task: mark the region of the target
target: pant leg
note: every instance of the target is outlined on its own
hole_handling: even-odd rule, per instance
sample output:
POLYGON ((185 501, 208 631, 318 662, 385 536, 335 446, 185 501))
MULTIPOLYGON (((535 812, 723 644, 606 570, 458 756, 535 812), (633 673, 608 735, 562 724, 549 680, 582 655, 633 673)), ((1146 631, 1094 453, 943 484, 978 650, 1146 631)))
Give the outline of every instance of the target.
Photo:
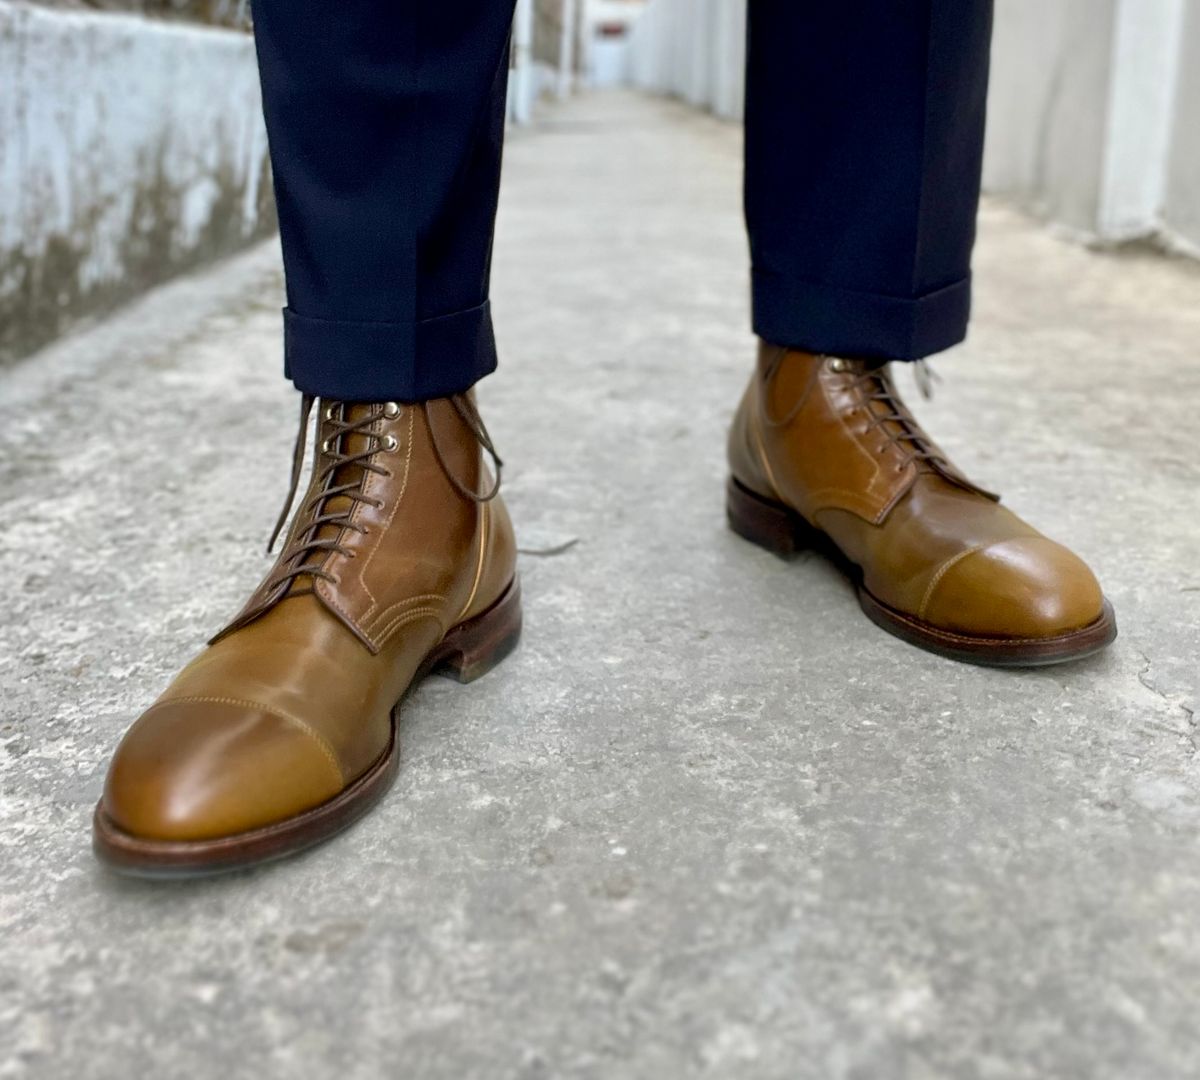
POLYGON ((970 262, 979 192, 992 13, 992 0, 749 0, 745 204, 753 266, 754 332, 770 342, 822 353, 913 360, 952 346, 965 337, 970 304, 970 262))
POLYGON ((499 183, 512 0, 253 0, 255 31, 283 249, 288 305, 284 312, 285 371, 299 388, 317 395, 348 400, 419 400, 463 390, 494 369, 496 360, 488 296, 491 244, 499 183))

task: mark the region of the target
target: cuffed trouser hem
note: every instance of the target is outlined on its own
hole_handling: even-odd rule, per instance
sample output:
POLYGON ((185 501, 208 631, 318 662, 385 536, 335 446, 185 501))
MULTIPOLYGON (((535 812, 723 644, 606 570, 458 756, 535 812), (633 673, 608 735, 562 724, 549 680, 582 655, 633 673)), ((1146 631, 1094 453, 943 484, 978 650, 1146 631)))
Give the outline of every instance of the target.
POLYGON ((489 301, 474 308, 412 323, 364 323, 311 319, 284 308, 285 375, 302 391, 324 398, 349 401, 420 401, 465 391, 498 366, 489 301))
POLYGON ((790 277, 758 268, 752 272, 753 330, 764 341, 816 353, 899 360, 917 360, 953 346, 965 339, 970 310, 971 284, 969 276, 949 286, 914 299, 847 290, 824 283, 790 277))

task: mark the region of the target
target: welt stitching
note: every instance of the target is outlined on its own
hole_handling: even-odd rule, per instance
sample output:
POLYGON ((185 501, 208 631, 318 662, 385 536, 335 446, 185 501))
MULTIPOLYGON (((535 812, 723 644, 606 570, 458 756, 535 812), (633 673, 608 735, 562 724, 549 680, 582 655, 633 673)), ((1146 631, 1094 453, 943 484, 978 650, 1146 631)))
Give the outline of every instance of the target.
MULTIPOLYGON (((889 617, 930 635, 938 639, 973 644, 982 642, 994 644, 996 639, 979 636, 962 635, 947 631, 920 620, 906 615, 877 600, 872 595, 872 600, 886 610, 889 617)), ((1003 638, 1004 645, 1045 644, 1070 639, 1081 631, 1097 625, 1099 619, 1088 625, 1049 638, 1043 637, 1003 638)))

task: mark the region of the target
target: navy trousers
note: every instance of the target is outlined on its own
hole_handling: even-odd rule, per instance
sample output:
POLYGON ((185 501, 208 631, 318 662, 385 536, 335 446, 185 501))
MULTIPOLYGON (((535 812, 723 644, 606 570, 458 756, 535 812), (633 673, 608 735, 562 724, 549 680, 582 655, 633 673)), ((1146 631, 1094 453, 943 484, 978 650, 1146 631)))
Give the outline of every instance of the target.
MULTIPOLYGON (((487 286, 500 172, 512 0, 253 0, 256 35, 286 274, 285 368, 298 389, 345 400, 420 400, 466 389, 497 366, 487 286)), ((749 0, 744 207, 751 251, 753 330, 766 341, 819 352, 908 360, 953 346, 965 336, 970 303, 970 265, 980 180, 992 0, 749 0)))

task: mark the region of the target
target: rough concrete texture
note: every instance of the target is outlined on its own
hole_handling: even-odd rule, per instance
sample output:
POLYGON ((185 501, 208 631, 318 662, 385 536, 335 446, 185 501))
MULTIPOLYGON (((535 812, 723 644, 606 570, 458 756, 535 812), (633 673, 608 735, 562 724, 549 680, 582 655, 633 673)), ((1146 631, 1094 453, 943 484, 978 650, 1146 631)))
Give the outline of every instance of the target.
POLYGON ((52 340, 79 318, 101 312, 182 271, 238 249, 272 231, 274 221, 253 43, 248 34, 156 22, 133 16, 53 11, 0 0, 0 365, 52 340))
POLYGON ((1119 613, 1122 637, 1106 655, 1068 667, 1017 673, 966 667, 913 650, 869 624, 840 576, 817 557, 786 564, 731 536, 722 523, 723 432, 750 364, 736 128, 655 99, 596 95, 550 112, 509 146, 494 288, 506 366, 484 386, 484 409, 509 466, 506 491, 526 549, 527 638, 507 664, 473 686, 430 680, 407 705, 401 778, 384 805, 347 835, 294 861, 222 879, 164 886, 116 879, 92 862, 87 828, 111 747, 140 710, 265 570, 260 550, 285 487, 296 400, 279 378, 279 274, 273 246, 174 285, 4 376, 1 426, 5 603, 0 643, 4 754, 0 841, 0 1077, 656 1078, 1159 1080, 1200 1076, 1200 785, 1194 717, 1200 626, 1200 480, 1196 444, 1200 275, 1188 263, 1088 253, 993 205, 983 211, 977 322, 970 343, 944 359, 938 398, 918 410, 967 469, 1094 563, 1119 613))

